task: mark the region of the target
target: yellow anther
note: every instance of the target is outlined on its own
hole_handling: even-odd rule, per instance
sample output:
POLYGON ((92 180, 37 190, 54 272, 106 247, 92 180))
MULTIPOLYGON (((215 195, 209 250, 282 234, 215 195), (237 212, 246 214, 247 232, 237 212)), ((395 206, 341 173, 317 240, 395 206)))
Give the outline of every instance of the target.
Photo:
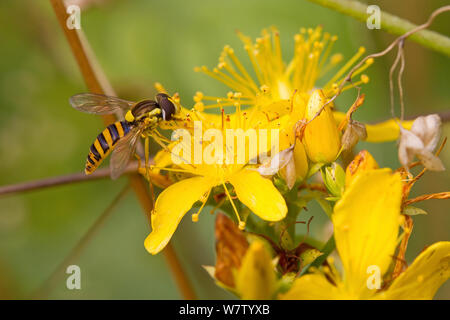
POLYGON ((179 93, 176 93, 172 96, 174 97, 169 97, 169 99, 172 103, 176 104, 174 103, 180 103, 180 98, 179 93))
POLYGON ((369 77, 367 75, 363 74, 362 76, 361 74, 361 81, 366 84, 367 83, 369 82, 369 77))
POLYGON ((234 95, 235 94, 231 91, 230 90, 227 94, 227 98, 229 99, 233 99, 234 95))
POLYGON ((370 59, 367 59, 365 63, 368 65, 369 65, 373 64, 374 60, 373 58, 368 58, 370 59))
POLYGON ((338 36, 335 35, 331 37, 331 41, 337 41, 338 40, 338 36))
POLYGON ((194 106, 194 108, 195 110, 200 112, 204 111, 204 104, 201 102, 197 102, 194 106))
POLYGON ((135 118, 132 113, 130 109, 125 115, 125 120, 129 122, 133 122, 135 119, 135 118))
POLYGON ((332 56, 330 60, 332 64, 336 64, 342 61, 343 59, 343 55, 339 53, 337 53, 332 56))
POLYGON ((364 53, 366 51, 365 47, 361 46, 361 48, 360 46, 358 50, 359 52, 360 53, 364 53))
POLYGON ((234 95, 235 98, 239 98, 242 97, 242 93, 240 92, 235 92, 234 95))
POLYGON ((243 221, 239 221, 239 225, 238 226, 240 230, 244 230, 246 225, 247 224, 243 221))
POLYGON ((202 92, 198 91, 197 91, 193 99, 194 99, 194 102, 200 102, 203 98, 204 96, 202 92))
POLYGON ((194 68, 194 72, 200 72, 202 70, 201 67, 197 67, 199 66, 195 67, 194 68))
POLYGON ((198 222, 199 218, 199 214, 197 212, 196 214, 192 214, 192 222, 198 222))

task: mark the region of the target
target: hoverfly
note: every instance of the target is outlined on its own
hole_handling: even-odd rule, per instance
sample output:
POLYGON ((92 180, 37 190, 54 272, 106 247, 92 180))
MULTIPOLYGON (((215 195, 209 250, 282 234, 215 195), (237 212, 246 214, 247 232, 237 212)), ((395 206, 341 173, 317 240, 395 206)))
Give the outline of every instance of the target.
POLYGON ((112 179, 118 178, 126 168, 131 156, 135 153, 137 143, 139 136, 143 136, 146 140, 146 166, 148 159, 148 137, 152 137, 161 145, 156 128, 161 120, 171 120, 175 118, 179 111, 177 104, 165 93, 158 93, 155 100, 146 99, 138 102, 132 102, 115 97, 91 93, 83 93, 72 96, 69 101, 74 108, 82 112, 101 115, 104 114, 110 114, 120 111, 126 112, 125 116, 125 120, 118 121, 106 127, 98 136, 90 148, 85 167, 85 173, 90 174, 95 171, 104 159, 112 152, 110 164, 111 174, 112 179))

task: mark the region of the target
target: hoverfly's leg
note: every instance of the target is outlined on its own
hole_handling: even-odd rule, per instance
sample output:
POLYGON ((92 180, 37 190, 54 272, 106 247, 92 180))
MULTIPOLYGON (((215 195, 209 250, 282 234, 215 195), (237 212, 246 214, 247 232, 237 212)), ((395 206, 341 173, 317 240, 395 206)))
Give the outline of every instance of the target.
POLYGON ((166 143, 170 144, 172 141, 168 139, 164 136, 156 129, 155 128, 154 132, 158 137, 160 140, 166 143))
POLYGON ((145 167, 146 177, 149 183, 150 195, 151 193, 152 207, 154 208, 155 201, 154 196, 154 189, 153 185, 151 181, 150 175, 150 171, 149 164, 150 166, 149 160, 150 156, 149 145, 149 136, 147 135, 146 134, 144 142, 145 150, 145 167))
POLYGON ((140 156, 136 153, 134 154, 138 162, 138 172, 142 167, 142 161, 140 156))

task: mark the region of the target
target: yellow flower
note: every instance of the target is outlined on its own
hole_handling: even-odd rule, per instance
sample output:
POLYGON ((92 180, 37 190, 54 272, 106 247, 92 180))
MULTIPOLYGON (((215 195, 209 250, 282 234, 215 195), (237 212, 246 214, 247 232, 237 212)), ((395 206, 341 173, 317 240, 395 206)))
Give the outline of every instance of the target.
MULTIPOLYGON (((166 188, 157 198, 154 210, 151 216, 152 231, 145 241, 145 247, 150 253, 155 254, 162 250, 171 238, 182 218, 192 207, 198 201, 202 202, 200 210, 192 216, 193 221, 197 221, 200 212, 208 199, 212 189, 217 186, 222 187, 235 213, 241 229, 245 227, 246 222, 242 221, 227 185, 228 183, 232 185, 237 198, 254 213, 264 220, 269 221, 279 221, 287 215, 287 207, 284 199, 269 179, 264 178, 253 168, 246 166, 249 160, 259 153, 255 150, 251 151, 247 142, 243 161, 239 161, 239 148, 232 152, 230 157, 224 155, 231 148, 228 139, 207 141, 203 134, 201 140, 196 141, 194 132, 194 140, 187 142, 183 139, 170 146, 172 154, 186 161, 179 161, 174 168, 163 168, 164 170, 182 173, 190 177, 173 184, 166 188), (193 147, 194 152, 187 155, 180 155, 173 150, 186 144, 193 147), (213 161, 200 160, 196 162, 195 155, 196 149, 200 151, 200 155, 210 154, 213 161), (222 160, 214 157, 222 155, 222 160)), ((245 118, 238 118, 231 122, 226 116, 222 114, 221 128, 217 128, 217 122, 202 122, 202 133, 205 134, 207 130, 214 129, 223 134, 231 126, 236 130, 241 129, 246 131, 245 118)), ((169 164, 168 157, 159 155, 157 158, 165 165, 169 164)))
POLYGON ((317 270, 313 273, 297 278, 289 292, 279 296, 283 299, 432 299, 436 291, 450 276, 450 242, 438 242, 425 249, 405 271, 391 283, 381 283, 391 264, 398 241, 398 233, 401 220, 400 210, 402 195, 402 182, 399 173, 393 174, 390 169, 374 169, 359 172, 344 193, 343 197, 337 202, 332 217, 335 233, 336 247, 342 262, 344 273, 344 277, 340 276, 334 268, 324 267, 322 271, 317 270))
MULTIPOLYGON (((364 48, 360 47, 355 54, 333 74, 331 70, 343 61, 343 55, 339 53, 331 54, 333 46, 337 40, 337 36, 333 36, 326 32, 322 33, 322 27, 302 29, 294 37, 294 50, 292 59, 288 62, 284 62, 280 41, 280 36, 277 29, 263 30, 262 35, 253 42, 251 38, 239 33, 240 37, 253 69, 248 71, 230 46, 225 46, 220 56, 218 65, 211 69, 205 66, 195 68, 196 72, 201 72, 223 83, 233 91, 241 93, 241 99, 242 105, 256 108, 272 119, 288 114, 297 120, 303 119, 308 101, 312 90, 317 87, 318 82, 331 74, 321 88, 325 96, 329 98, 335 94, 351 68, 362 56, 365 52, 364 48)), ((396 121, 390 120, 379 124, 366 125, 367 133, 367 141, 373 142, 395 141, 399 136, 400 131, 396 121)), ((233 96, 231 92, 225 97, 206 96, 202 92, 198 92, 194 98, 196 111, 219 107, 218 99, 223 107, 234 105, 233 96), (213 100, 213 104, 204 103, 213 100)), ((373 59, 369 59, 352 74, 354 83, 344 86, 343 91, 368 82, 369 78, 363 72, 373 63, 373 59), (359 81, 354 76, 360 76, 359 81)), ((334 111, 337 123, 345 117, 345 113, 334 111)), ((412 121, 405 121, 401 124, 407 129, 411 128, 412 121)))
POLYGON ((327 101, 326 97, 321 90, 315 90, 309 99, 306 111, 306 120, 311 122, 306 125, 304 136, 304 142, 309 159, 314 162, 319 163, 330 163, 334 161, 338 155, 341 145, 339 132, 329 105, 325 105, 327 101), (323 108, 320 115, 315 118, 316 114, 323 108))

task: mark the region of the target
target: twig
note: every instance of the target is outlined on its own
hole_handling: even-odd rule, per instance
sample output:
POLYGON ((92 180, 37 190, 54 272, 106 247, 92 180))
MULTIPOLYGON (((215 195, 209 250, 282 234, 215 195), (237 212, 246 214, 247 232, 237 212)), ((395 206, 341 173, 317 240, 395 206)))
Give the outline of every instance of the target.
MULTIPOLYGON (((76 29, 70 30, 66 27, 66 23, 68 16, 62 0, 50 0, 61 27, 63 29, 67 39, 88 87, 91 92, 111 95, 115 95, 114 91, 108 81, 95 59, 86 39, 81 31, 76 29)), ((179 287, 181 292, 186 299, 195 299, 195 294, 191 285, 185 274, 182 270, 181 265, 169 243, 163 253, 179 287)), ((130 174, 130 183, 137 196, 142 208, 147 216, 147 220, 150 226, 150 215, 153 209, 152 201, 147 191, 146 184, 140 175, 134 174, 130 174)), ((108 123, 114 120, 114 116, 103 116, 104 123, 108 123)))
MULTIPOLYGON (((45 188, 81 182, 96 180, 102 179, 110 177, 110 168, 102 168, 96 170, 93 174, 87 175, 81 172, 79 173, 70 174, 53 177, 32 181, 3 186, 0 187, 0 196, 5 195, 36 190, 40 190, 45 188)), ((125 174, 130 173, 137 173, 137 161, 129 164, 127 168, 124 172, 125 174)))
MULTIPOLYGON (((367 10, 368 5, 358 1, 348 0, 308 0, 311 2, 318 4, 354 18, 363 22, 366 22, 368 17, 367 10)), ((450 57, 450 38, 433 31, 425 30, 420 29, 420 30, 415 31, 413 36, 411 32, 411 40, 433 50, 444 54, 450 57)), ((418 28, 418 26, 406 20, 385 12, 381 11, 380 21, 381 23, 380 28, 392 34, 401 35, 408 33, 418 28)))
POLYGON ((450 192, 439 192, 441 193, 428 194, 422 195, 412 199, 406 200, 403 205, 405 206, 418 202, 431 199, 449 199, 450 197, 450 192))
POLYGON ((413 220, 411 216, 405 215, 405 220, 403 228, 404 229, 404 233, 396 258, 394 269, 392 273, 392 279, 394 279, 399 276, 404 269, 405 265, 405 255, 409 240, 410 236, 411 236, 414 224, 413 220))
POLYGON ((111 214, 116 206, 124 197, 129 189, 129 185, 126 185, 114 199, 111 203, 97 219, 66 257, 57 267, 50 276, 32 296, 33 299, 45 299, 54 287, 64 273, 64 270, 75 261, 76 261, 88 244, 104 224, 111 214))
POLYGON ((435 17, 442 13, 450 10, 450 6, 444 6, 434 11, 429 17, 427 21, 423 24, 415 27, 404 34, 395 39, 386 49, 380 52, 368 55, 352 68, 340 86, 337 94, 339 94, 344 86, 346 81, 350 82, 352 76, 355 71, 359 68, 369 59, 373 58, 377 58, 383 56, 392 50, 396 46, 404 41, 405 39, 418 32, 429 27, 432 23, 434 21, 435 17))
MULTIPOLYGON (((391 51, 395 46, 399 45, 399 54, 396 60, 401 58, 402 52, 402 47, 405 39, 418 32, 429 27, 438 15, 445 12, 450 11, 450 5, 436 9, 424 24, 417 26, 394 40, 387 48, 382 51, 368 55, 364 58, 351 69, 339 86, 336 92, 318 111, 306 124, 302 119, 295 124, 297 135, 295 136, 302 138, 307 125, 320 115, 323 110, 330 104, 341 94, 346 82, 352 83, 352 74, 361 67, 367 60, 377 58, 385 55, 391 51)), ((399 82, 401 82, 401 76, 403 72, 404 60, 402 60, 402 66, 399 75, 399 82)), ((353 2, 361 4, 355 1, 343 0, 331 0, 330 1, 343 2, 353 2)), ((319 2, 330 3, 329 0, 317 0, 319 2)), ((400 84, 399 89, 402 90, 401 83, 400 84)), ((401 91, 401 96, 404 96, 401 91)), ((315 0, 309 0, 314 2, 315 0)))

